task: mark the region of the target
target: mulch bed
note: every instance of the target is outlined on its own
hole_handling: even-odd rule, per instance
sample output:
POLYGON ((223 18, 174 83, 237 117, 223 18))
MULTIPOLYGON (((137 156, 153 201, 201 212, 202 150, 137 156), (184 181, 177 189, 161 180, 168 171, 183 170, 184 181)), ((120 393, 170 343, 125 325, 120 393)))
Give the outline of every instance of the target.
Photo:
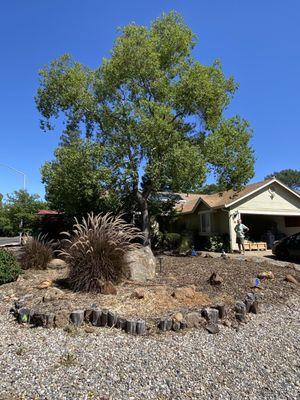
POLYGON ((12 303, 12 301, 27 295, 26 306, 42 312, 51 312, 70 311, 87 308, 93 305, 113 311, 124 317, 156 318, 168 315, 179 311, 198 310, 205 305, 213 305, 223 302, 228 309, 233 309, 235 302, 244 299, 246 293, 254 290, 251 286, 254 279, 258 273, 271 270, 274 274, 275 278, 271 280, 263 280, 261 289, 255 289, 260 295, 261 301, 275 304, 284 302, 293 294, 299 293, 299 286, 285 281, 286 274, 292 274, 300 283, 300 272, 287 268, 276 266, 266 262, 247 261, 230 258, 225 260, 221 258, 205 258, 201 256, 193 257, 180 257, 164 256, 162 262, 162 273, 157 265, 157 278, 144 284, 127 281, 117 286, 117 295, 92 294, 88 293, 75 293, 58 284, 67 276, 67 270, 48 270, 42 271, 28 270, 15 282, 0 286, 0 292, 4 297, 4 301, 12 303), (54 286, 59 287, 64 293, 63 298, 43 303, 43 297, 47 289, 38 289, 39 284, 48 279, 52 280, 54 286), (190 287, 194 285, 196 290, 194 297, 176 298, 171 295, 177 287, 190 287), (208 282, 210 275, 216 271, 224 281, 220 286, 213 286, 208 282), (144 290, 144 298, 139 299, 133 297, 133 293, 137 288, 144 290))

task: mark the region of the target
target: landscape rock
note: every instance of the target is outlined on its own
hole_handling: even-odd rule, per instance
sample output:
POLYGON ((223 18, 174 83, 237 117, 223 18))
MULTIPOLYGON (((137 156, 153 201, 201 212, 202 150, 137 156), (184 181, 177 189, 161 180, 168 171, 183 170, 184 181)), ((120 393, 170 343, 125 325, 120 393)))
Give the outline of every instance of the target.
POLYGON ((158 324, 158 328, 162 331, 168 331, 172 329, 172 324, 173 322, 171 318, 164 318, 166 319, 161 319, 158 324))
POLYGON ((30 310, 31 309, 23 307, 18 310, 18 314, 17 318, 19 323, 29 323, 31 315, 30 310))
POLYGON ((185 320, 188 328, 199 328, 203 323, 203 319, 200 313, 196 312, 191 312, 187 314, 186 313, 185 320))
POLYGON ((128 252, 125 256, 125 262, 127 266, 127 272, 128 278, 135 281, 139 281, 143 282, 149 279, 153 279, 155 276, 156 263, 156 259, 150 247, 146 246, 139 249, 133 250, 128 252))
POLYGON ((213 285, 221 285, 223 281, 223 278, 218 274, 214 272, 213 272, 209 279, 210 284, 213 285))
POLYGON ((214 334, 219 333, 220 330, 218 325, 214 323, 209 323, 206 327, 206 329, 209 333, 214 334))
POLYGON ((94 333, 95 332, 95 328, 91 326, 86 326, 84 329, 85 332, 88 333, 94 333))
POLYGON ((67 267, 67 263, 63 260, 58 258, 54 258, 56 259, 53 259, 47 264, 47 268, 52 269, 63 269, 67 267))
POLYGON ((30 323, 35 326, 37 327, 42 326, 40 327, 45 327, 50 328, 54 326, 55 315, 53 314, 49 314, 37 312, 34 312, 30 320, 30 323))
POLYGON ((205 308, 202 310, 202 314, 205 319, 211 323, 217 324, 216 323, 218 322, 219 312, 217 309, 209 308, 205 308))
POLYGON ((54 319, 54 326, 58 328, 63 328, 69 324, 69 313, 62 311, 58 312, 57 312, 54 319))
POLYGON ((213 308, 217 310, 218 310, 219 314, 219 318, 222 319, 225 317, 226 313, 225 304, 223 303, 219 303, 212 307, 213 308))
POLYGON ((182 322, 184 318, 182 313, 178 312, 179 313, 174 314, 173 319, 179 322, 182 322))
POLYGON ((116 288, 111 281, 107 281, 102 284, 104 285, 101 285, 101 294, 110 295, 115 295, 117 294, 117 290, 116 288))
POLYGON ((258 273, 257 276, 259 279, 274 279, 275 277, 272 271, 265 271, 260 273, 258 273))
POLYGON ((139 335, 144 335, 146 332, 146 324, 144 320, 140 319, 136 321, 136 334, 139 335))
POLYGON ((245 303, 241 301, 237 301, 235 305, 235 315, 236 319, 240 322, 245 322, 246 316, 246 307, 245 303))
POLYGON ((91 319, 92 325, 97 326, 101 326, 101 321, 102 311, 97 309, 94 309, 92 312, 92 317, 91 319))
POLYGON ((145 297, 145 290, 141 288, 137 288, 137 290, 136 288, 132 294, 131 293, 131 298, 142 299, 145 297))
POLYGON ((36 287, 39 289, 46 289, 50 287, 51 285, 52 287, 53 281, 49 279, 48 279, 43 281, 36 287))
POLYGON ((180 327, 180 322, 179 322, 175 320, 173 320, 172 326, 172 330, 176 332, 179 331, 181 326, 180 327))
POLYGON ((297 285, 298 283, 297 279, 292 275, 288 274, 287 276, 286 274, 285 281, 286 281, 297 285))
POLYGON ((118 318, 117 314, 113 313, 112 311, 108 311, 107 318, 107 325, 110 327, 114 327, 116 325, 118 318))
POLYGON ((249 312, 254 314, 258 314, 258 302, 256 301, 254 301, 251 305, 249 312))
POLYGON ((246 296, 244 301, 246 308, 246 312, 250 312, 250 309, 253 304, 256 300, 256 295, 254 293, 249 292, 246 296))
POLYGON ((61 289, 53 287, 49 287, 51 288, 48 288, 43 297, 43 301, 46 302, 54 301, 58 300, 63 299, 65 294, 64 293, 61 289))
POLYGON ((132 319, 126 321, 126 333, 133 334, 137 333, 136 332, 136 321, 132 319))
POLYGON ((183 301, 187 299, 191 299, 195 297, 195 287, 193 286, 189 286, 191 287, 184 287, 176 288, 172 294, 173 297, 181 301, 183 301))

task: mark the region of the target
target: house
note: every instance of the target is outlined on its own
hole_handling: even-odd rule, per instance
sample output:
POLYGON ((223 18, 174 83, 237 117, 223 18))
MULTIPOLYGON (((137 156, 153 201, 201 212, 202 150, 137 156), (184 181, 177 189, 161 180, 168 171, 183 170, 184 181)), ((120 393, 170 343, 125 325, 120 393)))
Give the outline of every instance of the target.
POLYGON ((181 230, 188 230, 196 232, 200 235, 205 236, 228 234, 229 238, 231 251, 237 250, 236 235, 234 230, 237 220, 241 218, 243 223, 250 228, 249 237, 252 241, 266 241, 269 248, 274 240, 300 231, 300 194, 292 190, 279 181, 275 178, 271 178, 260 182, 251 184, 239 191, 230 190, 208 195, 200 194, 179 194, 180 198, 177 202, 175 207, 178 214, 177 226, 181 230))

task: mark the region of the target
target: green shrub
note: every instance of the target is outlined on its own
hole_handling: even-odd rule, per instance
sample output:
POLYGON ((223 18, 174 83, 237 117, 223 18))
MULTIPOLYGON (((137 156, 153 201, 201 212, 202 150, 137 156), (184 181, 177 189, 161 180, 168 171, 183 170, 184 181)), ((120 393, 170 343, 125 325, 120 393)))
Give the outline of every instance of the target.
POLYGON ((17 261, 15 256, 10 252, 4 249, 0 249, 0 285, 3 284, 11 282, 16 280, 21 272, 21 270, 18 262, 17 261))
POLYGON ((181 241, 181 235, 177 233, 165 233, 163 237, 164 247, 169 250, 176 250, 179 248, 181 241))
POLYGON ((48 241, 46 235, 39 235, 35 238, 28 238, 28 239, 23 247, 23 250, 21 258, 21 264, 23 269, 30 269, 28 268, 37 269, 46 269, 47 265, 53 257, 53 241, 48 241))
POLYGON ((119 216, 114 216, 109 213, 104 215, 98 215, 88 214, 88 218, 83 220, 82 225, 76 221, 74 227, 72 236, 67 234, 71 239, 66 239, 66 248, 60 252, 69 264, 70 270, 68 279, 70 286, 74 291, 101 292, 103 282, 107 281, 118 282, 124 275, 126 266, 124 257, 127 252, 142 246, 136 242, 143 237, 142 233, 135 227, 127 223, 119 216))
POLYGON ((224 250, 225 252, 229 252, 230 246, 229 239, 229 235, 225 234, 221 235, 215 235, 207 237, 207 242, 205 245, 205 249, 209 251, 216 252, 220 252, 224 250))

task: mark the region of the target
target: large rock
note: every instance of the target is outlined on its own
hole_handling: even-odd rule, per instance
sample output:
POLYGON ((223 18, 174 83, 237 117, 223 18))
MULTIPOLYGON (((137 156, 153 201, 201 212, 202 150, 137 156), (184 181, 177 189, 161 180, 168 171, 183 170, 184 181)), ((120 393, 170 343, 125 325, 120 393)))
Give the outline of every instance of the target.
POLYGON ((61 289, 53 287, 51 287, 47 289, 43 297, 43 301, 46 302, 56 301, 64 298, 65 294, 61 289))
POLYGON ((47 264, 47 268, 52 269, 63 269, 67 267, 67 263, 64 260, 56 258, 54 259, 53 259, 47 264))
POLYGON ((173 297, 180 301, 185 301, 188 299, 193 299, 195 296, 195 288, 194 286, 190 286, 188 287, 184 287, 176 288, 172 294, 173 297))
POLYGON ((156 259, 152 252, 151 248, 148 246, 139 249, 128 252, 125 256, 125 261, 127 265, 127 270, 128 278, 135 281, 139 281, 143 282, 149 279, 153 279, 155 277, 156 259))

